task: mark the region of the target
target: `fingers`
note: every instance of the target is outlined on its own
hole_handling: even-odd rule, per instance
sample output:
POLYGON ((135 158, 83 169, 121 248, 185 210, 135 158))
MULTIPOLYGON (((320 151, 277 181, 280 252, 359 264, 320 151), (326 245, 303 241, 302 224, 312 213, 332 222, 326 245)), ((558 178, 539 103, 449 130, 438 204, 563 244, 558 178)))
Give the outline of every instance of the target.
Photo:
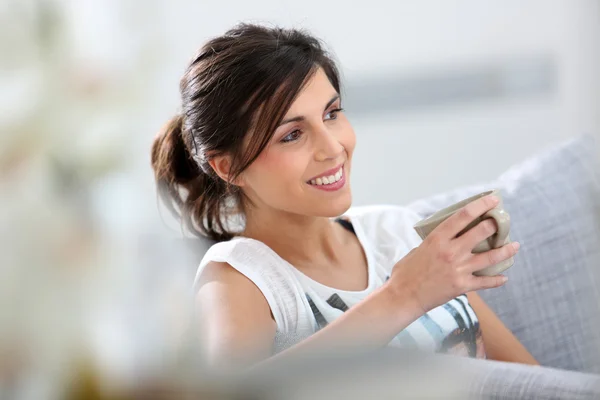
POLYGON ((495 207, 499 204, 499 200, 496 196, 488 195, 471 202, 456 212, 440 224, 436 230, 445 237, 455 237, 472 222, 479 217, 495 207))
POLYGON ((497 226, 495 222, 491 217, 481 222, 474 227, 469 230, 464 234, 456 239, 456 243, 462 250, 469 251, 473 250, 477 244, 488 238, 494 234, 497 230, 497 226))
POLYGON ((470 273, 480 270, 489 266, 497 264, 516 255, 520 247, 519 242, 512 242, 499 248, 490 250, 482 253, 474 254, 464 267, 470 273))
POLYGON ((502 275, 497 275, 495 276, 483 276, 481 277, 473 276, 471 287, 472 287, 472 290, 476 290, 496 288, 502 286, 507 282, 507 278, 502 275))

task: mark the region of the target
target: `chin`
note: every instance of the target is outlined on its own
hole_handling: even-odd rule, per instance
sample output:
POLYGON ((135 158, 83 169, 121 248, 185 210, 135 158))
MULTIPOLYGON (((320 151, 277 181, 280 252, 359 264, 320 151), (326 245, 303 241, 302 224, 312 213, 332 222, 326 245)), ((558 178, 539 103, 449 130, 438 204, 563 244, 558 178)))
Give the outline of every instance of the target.
POLYGON ((352 201, 352 197, 350 192, 348 189, 348 193, 343 195, 336 199, 328 202, 327 204, 323 204, 310 210, 313 215, 331 218, 339 216, 345 213, 351 207, 352 201))

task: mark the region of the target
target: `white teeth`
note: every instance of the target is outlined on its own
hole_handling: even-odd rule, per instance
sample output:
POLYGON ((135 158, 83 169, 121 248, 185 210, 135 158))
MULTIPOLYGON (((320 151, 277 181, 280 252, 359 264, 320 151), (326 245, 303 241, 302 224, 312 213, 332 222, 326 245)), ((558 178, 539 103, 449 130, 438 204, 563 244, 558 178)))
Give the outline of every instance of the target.
POLYGON ((336 174, 322 177, 312 180, 309 182, 313 185, 320 185, 333 184, 333 183, 338 181, 342 178, 343 174, 343 170, 341 167, 340 169, 336 174))

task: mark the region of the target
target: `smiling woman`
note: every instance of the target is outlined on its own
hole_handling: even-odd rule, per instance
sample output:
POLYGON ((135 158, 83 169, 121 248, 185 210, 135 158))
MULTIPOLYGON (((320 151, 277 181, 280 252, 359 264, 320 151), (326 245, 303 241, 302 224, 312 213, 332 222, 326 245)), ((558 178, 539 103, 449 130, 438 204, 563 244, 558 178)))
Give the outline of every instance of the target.
MULTIPOLYGON (((282 220, 284 214, 290 213, 318 217, 322 216, 335 217, 346 211, 351 204, 351 195, 350 186, 346 179, 335 179, 349 174, 355 142, 355 136, 351 125, 345 115, 341 112, 341 98, 322 67, 316 66, 288 109, 286 114, 263 151, 243 173, 237 181, 237 185, 242 188, 253 206, 247 207, 253 215, 246 220, 246 234, 268 221, 282 220), (345 174, 339 172, 345 170, 345 174)), ((222 177, 226 176, 229 163, 228 156, 214 157, 210 162, 214 169, 222 177)))
POLYGON ((440 225, 422 242, 412 227, 420 218, 402 206, 374 206, 351 209, 350 175, 356 139, 352 126, 343 111, 338 70, 318 39, 302 31, 243 24, 206 43, 190 65, 181 81, 182 110, 157 137, 152 149, 152 162, 160 194, 193 232, 217 240, 201 261, 194 285, 197 291, 196 302, 201 322, 202 344, 210 361, 216 364, 253 363, 269 358, 273 360, 306 351, 372 349, 389 345, 460 354, 473 357, 486 357, 484 338, 492 338, 497 345, 491 354, 508 361, 535 362, 475 294, 475 290, 500 286, 506 281, 500 277, 476 277, 473 272, 515 255, 519 246, 506 246, 480 254, 471 253, 476 244, 495 233, 495 224, 486 220, 460 237, 456 237, 471 221, 498 205, 498 199, 488 196, 473 202, 440 225), (241 217, 242 226, 231 226, 231 217, 241 217), (477 313, 468 300, 477 302, 477 313), (490 326, 501 335, 488 332, 490 326))
MULTIPOLYGON (((331 139, 314 127, 318 124, 324 124, 340 133, 354 137, 346 118, 335 118, 341 107, 339 75, 336 66, 323 50, 318 40, 299 31, 271 30, 253 25, 244 24, 207 43, 193 59, 181 81, 182 113, 170 121, 155 142, 152 153, 155 172, 160 192, 168 204, 181 213, 189 229, 219 241, 230 239, 234 233, 227 225, 228 216, 243 214, 248 205, 282 197, 262 188, 277 189, 278 194, 287 192, 290 185, 297 186, 291 175, 285 176, 275 174, 283 169, 282 162, 289 166, 293 161, 295 174, 316 173, 320 171, 299 170, 302 161, 305 168, 316 169, 316 165, 309 165, 298 157, 291 158, 304 143, 331 139), (301 91, 309 93, 302 96, 303 102, 292 107, 292 103, 301 91), (319 137, 303 134, 313 130, 319 137), (277 177, 277 184, 266 176, 277 177), (185 189, 186 195, 179 194, 179 188, 185 189), (178 163, 171 163, 173 154, 178 163), (310 80, 313 76, 317 77, 316 83, 310 80), (239 179, 244 171, 244 180, 239 179)), ((329 168, 343 157, 341 145, 330 143, 321 157, 335 157, 329 168)), ((295 187, 293 192, 284 197, 288 203, 302 187, 295 187)))

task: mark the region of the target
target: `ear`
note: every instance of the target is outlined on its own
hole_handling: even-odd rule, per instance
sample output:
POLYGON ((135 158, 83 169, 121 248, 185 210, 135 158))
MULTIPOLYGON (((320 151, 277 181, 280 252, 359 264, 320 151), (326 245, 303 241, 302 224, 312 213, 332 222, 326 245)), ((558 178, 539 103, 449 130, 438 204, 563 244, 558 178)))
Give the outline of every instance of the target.
POLYGON ((218 176, 225 181, 237 186, 242 186, 242 179, 239 177, 233 181, 230 180, 231 157, 225 155, 221 155, 210 158, 208 161, 209 164, 218 176))

